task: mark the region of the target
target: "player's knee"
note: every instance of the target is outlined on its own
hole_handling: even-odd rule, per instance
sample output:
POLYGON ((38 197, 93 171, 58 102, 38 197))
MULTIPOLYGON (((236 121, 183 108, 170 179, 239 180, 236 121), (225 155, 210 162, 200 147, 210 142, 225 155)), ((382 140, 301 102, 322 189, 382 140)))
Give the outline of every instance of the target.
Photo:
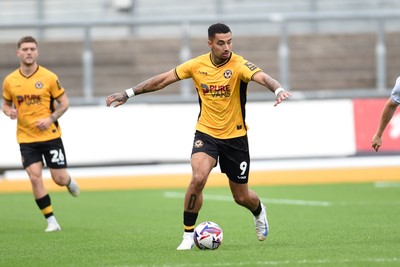
POLYGON ((40 175, 30 174, 29 176, 31 183, 34 187, 42 184, 43 183, 42 176, 40 175))
POLYGON ((247 206, 245 205, 247 202, 247 198, 245 196, 241 195, 234 195, 233 198, 234 196, 234 200, 237 204, 243 206, 247 206))
POLYGON ((191 182, 191 186, 197 191, 201 191, 205 186, 207 178, 206 176, 198 174, 194 174, 191 182))
POLYGON ((69 176, 61 175, 53 175, 53 177, 52 178, 55 183, 59 186, 64 186, 68 185, 69 181, 69 176))

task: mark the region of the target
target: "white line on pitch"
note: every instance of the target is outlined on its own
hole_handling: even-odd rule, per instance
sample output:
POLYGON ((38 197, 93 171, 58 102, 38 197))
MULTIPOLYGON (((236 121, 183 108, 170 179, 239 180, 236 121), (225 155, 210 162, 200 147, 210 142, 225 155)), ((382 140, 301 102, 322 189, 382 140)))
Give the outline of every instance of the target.
POLYGON ((376 188, 389 188, 400 187, 400 182, 385 182, 381 181, 383 182, 375 182, 375 184, 374 184, 376 188))
MULTIPOLYGON (((209 262, 208 261, 207 266, 213 267, 236 266, 287 266, 298 265, 302 266, 319 265, 319 266, 337 264, 354 264, 358 265, 373 264, 399 263, 400 259, 396 257, 392 258, 374 258, 352 259, 344 259, 336 261, 333 261, 329 259, 318 259, 290 260, 280 260, 274 261, 274 260, 246 262, 225 262, 221 263, 209 262)), ((140 265, 114 265, 114 267, 184 267, 189 266, 185 263, 180 264, 171 264, 153 265, 155 264, 147 265, 148 264, 140 265)), ((195 267, 199 267, 204 266, 204 263, 198 263, 194 262, 189 265, 195 267)))
MULTIPOLYGON (((293 205, 314 206, 332 206, 332 202, 320 201, 296 200, 292 199, 277 199, 263 198, 261 199, 267 203, 280 204, 293 205)), ((222 201, 233 201, 233 200, 232 196, 220 195, 215 195, 203 194, 203 199, 222 201)), ((164 195, 169 198, 184 198, 185 194, 184 193, 176 192, 164 192, 164 195)))

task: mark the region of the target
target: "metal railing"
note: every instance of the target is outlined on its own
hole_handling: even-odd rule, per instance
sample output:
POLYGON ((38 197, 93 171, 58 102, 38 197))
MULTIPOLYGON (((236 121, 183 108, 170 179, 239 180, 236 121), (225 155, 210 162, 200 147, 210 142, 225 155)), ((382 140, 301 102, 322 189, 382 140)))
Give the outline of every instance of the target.
MULTIPOLYGON (((279 36, 280 36, 279 49, 279 79, 285 88, 291 89, 290 76, 290 45, 288 39, 290 26, 297 23, 308 22, 338 21, 373 21, 376 26, 374 30, 376 37, 375 51, 376 61, 376 96, 385 93, 387 89, 386 78, 387 73, 386 66, 386 45, 385 40, 386 24, 387 20, 400 19, 400 10, 381 10, 377 11, 367 11, 313 12, 258 15, 251 16, 245 15, 230 15, 218 16, 214 15, 193 17, 193 16, 154 17, 121 19, 113 19, 91 20, 79 19, 65 21, 61 20, 40 20, 28 22, 16 22, 10 23, 0 22, 0 30, 21 29, 35 29, 39 30, 55 28, 74 28, 83 30, 84 49, 82 57, 83 71, 83 83, 84 97, 83 102, 88 103, 93 102, 94 97, 93 90, 93 71, 92 30, 98 27, 127 27, 171 25, 180 27, 182 35, 181 58, 182 62, 190 58, 190 45, 188 41, 190 37, 190 26, 199 25, 208 25, 217 21, 222 21, 228 23, 238 23, 242 24, 257 23, 270 23, 279 25, 280 29, 279 36)), ((181 98, 184 99, 190 97, 190 90, 188 83, 181 83, 181 98)), ((302 97, 308 97, 305 92, 302 97)))

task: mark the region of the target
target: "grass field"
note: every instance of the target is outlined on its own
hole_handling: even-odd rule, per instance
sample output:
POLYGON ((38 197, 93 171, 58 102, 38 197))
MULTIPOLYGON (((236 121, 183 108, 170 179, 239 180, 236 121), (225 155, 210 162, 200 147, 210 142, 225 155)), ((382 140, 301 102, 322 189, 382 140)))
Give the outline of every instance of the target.
POLYGON ((104 191, 83 192, 79 198, 75 199, 65 192, 51 192, 55 213, 62 227, 62 232, 44 233, 46 224, 35 204, 30 193, 0 193, 0 266, 112 266, 131 267, 237 266, 400 266, 400 184, 353 183, 349 184, 337 184, 253 187, 267 205, 270 233, 266 241, 260 243, 256 237, 251 213, 233 203, 228 188, 214 187, 205 188, 204 197, 205 201, 197 222, 208 220, 216 221, 224 230, 224 241, 220 248, 214 251, 203 251, 196 249, 189 251, 175 251, 182 235, 183 189, 104 191))

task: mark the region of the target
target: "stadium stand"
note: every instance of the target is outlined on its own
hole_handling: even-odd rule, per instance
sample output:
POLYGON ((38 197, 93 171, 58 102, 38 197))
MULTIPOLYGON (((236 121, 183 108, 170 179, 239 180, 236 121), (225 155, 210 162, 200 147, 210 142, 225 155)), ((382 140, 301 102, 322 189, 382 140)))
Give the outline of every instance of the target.
MULTIPOLYGON (((176 19, 180 16, 217 18, 225 16, 238 17, 238 21, 230 23, 234 36, 234 51, 255 62, 268 73, 280 80, 282 63, 279 56, 282 37, 282 27, 279 23, 263 22, 258 21, 241 23, 240 16, 275 16, 279 14, 300 14, 314 12, 344 12, 357 14, 360 10, 377 13, 381 10, 400 10, 400 1, 392 0, 334 0, 290 0, 286 1, 274 0, 263 1, 249 0, 216 0, 206 4, 196 1, 172 0, 167 3, 161 0, 68 0, 23 0, 17 1, 5 0, 0 2, 0 32, 2 36, 0 43, 0 77, 4 77, 7 73, 16 68, 17 64, 14 54, 16 40, 23 35, 35 35, 40 39, 41 63, 58 73, 70 96, 78 99, 85 96, 85 68, 83 60, 88 44, 93 58, 93 76, 91 97, 103 97, 116 90, 128 87, 157 73, 171 69, 182 61, 182 46, 186 41, 190 47, 190 54, 194 55, 209 52, 205 41, 206 29, 210 22, 206 20, 189 26, 190 36, 187 41, 182 34, 182 27, 179 23, 169 24, 168 20, 176 19), (111 21, 158 18, 155 23, 113 25, 111 21), (90 29, 91 43, 85 42, 85 23, 101 21, 105 24, 90 29), (55 25, 46 29, 40 22, 46 21, 55 25), (63 25, 70 22, 79 23, 72 27, 63 25), (19 26, 27 24, 33 24, 29 27, 19 26)), ((377 56, 377 20, 368 19, 352 20, 328 20, 320 19, 315 21, 304 19, 290 24, 287 35, 290 84, 290 90, 328 95, 332 92, 344 92, 362 90, 361 95, 368 96, 377 94, 377 56)), ((397 76, 400 63, 399 39, 400 31, 399 17, 384 19, 385 60, 385 87, 389 88, 397 76)), ((179 95, 185 90, 189 90, 189 94, 194 95, 193 88, 183 89, 181 84, 175 84, 168 89, 155 94, 179 95)), ((266 90, 253 84, 250 91, 257 92, 266 90)))

